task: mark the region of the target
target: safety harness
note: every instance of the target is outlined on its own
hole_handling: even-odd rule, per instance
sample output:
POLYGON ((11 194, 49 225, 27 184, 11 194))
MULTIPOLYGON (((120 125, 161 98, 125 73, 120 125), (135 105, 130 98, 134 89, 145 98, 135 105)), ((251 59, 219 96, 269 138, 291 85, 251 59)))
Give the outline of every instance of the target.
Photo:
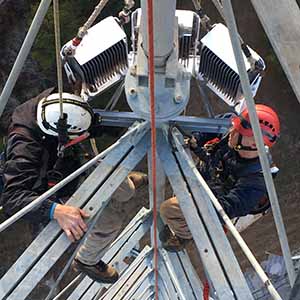
MULTIPOLYGON (((222 147, 223 144, 227 144, 228 140, 228 133, 222 139, 216 138, 210 140, 203 146, 203 150, 205 151, 207 155, 211 155, 215 152, 222 147)), ((257 160, 250 163, 244 168, 239 169, 238 172, 239 176, 243 177, 249 175, 258 173, 262 173, 262 168, 260 162, 257 160)), ((270 207, 270 202, 267 194, 260 199, 258 205, 248 214, 252 215, 261 214, 265 214, 270 207)), ((271 172, 274 179, 275 178, 279 170, 272 161, 271 157, 269 157, 270 164, 271 168, 271 172)), ((234 185, 236 178, 231 174, 223 185, 234 185)), ((215 163, 216 173, 216 178, 225 170, 217 163, 215 163)), ((223 157, 224 160, 228 159, 230 155, 227 152, 223 157)), ((247 149, 248 147, 242 146, 247 149)))

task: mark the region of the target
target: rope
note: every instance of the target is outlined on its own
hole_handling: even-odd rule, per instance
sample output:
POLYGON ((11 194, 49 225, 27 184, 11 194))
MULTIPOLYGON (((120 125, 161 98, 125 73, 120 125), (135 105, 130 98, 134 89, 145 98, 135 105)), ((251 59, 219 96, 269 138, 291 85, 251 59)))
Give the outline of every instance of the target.
POLYGON ((201 9, 201 1, 199 0, 192 0, 193 3, 195 8, 197 11, 201 9))
POLYGON ((87 31, 91 26, 99 15, 105 6, 107 4, 108 0, 101 0, 97 6, 95 7, 93 12, 84 25, 78 29, 78 33, 77 33, 76 37, 73 38, 72 43, 68 46, 64 48, 63 53, 68 56, 73 56, 75 53, 76 49, 81 42, 87 31))
POLYGON ((59 9, 59 7, 58 0, 53 0, 53 9, 54 21, 55 41, 56 60, 57 70, 57 80, 59 96, 60 112, 60 119, 64 119, 63 110, 63 105, 62 94, 63 90, 62 73, 62 64, 60 56, 61 43, 60 30, 59 9))
POLYGON ((95 138, 91 138, 90 140, 90 144, 93 152, 95 157, 96 156, 99 154, 99 149, 98 151, 96 140, 95 138))
POLYGON ((147 0, 148 7, 147 8, 148 16, 147 20, 148 30, 148 35, 149 55, 148 59, 149 79, 150 106, 151 120, 151 153, 152 175, 152 183, 153 205, 153 229, 154 257, 154 263, 155 285, 155 299, 158 300, 158 252, 157 229, 157 201, 156 178, 156 140, 155 105, 155 80, 154 57, 154 31, 153 8, 153 0, 147 0))
POLYGON ((79 29, 78 36, 79 37, 82 39, 83 37, 99 15, 109 0, 101 0, 97 6, 95 7, 93 12, 89 18, 83 26, 79 29))
POLYGON ((203 287, 203 300, 209 300, 210 287, 209 286, 208 280, 206 280, 203 287))

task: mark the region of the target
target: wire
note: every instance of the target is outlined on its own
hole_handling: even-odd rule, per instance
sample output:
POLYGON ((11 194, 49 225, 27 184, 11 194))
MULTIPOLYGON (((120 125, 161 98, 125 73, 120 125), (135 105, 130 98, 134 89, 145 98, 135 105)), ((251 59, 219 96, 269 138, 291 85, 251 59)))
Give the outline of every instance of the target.
POLYGON ((147 8, 148 16, 147 20, 148 30, 148 36, 149 54, 148 59, 149 81, 150 110, 151 118, 151 154, 152 176, 152 183, 153 205, 153 237, 154 251, 153 255, 154 259, 155 289, 155 299, 158 300, 158 252, 157 229, 157 200, 156 177, 156 131, 155 108, 155 80, 154 57, 154 31, 153 8, 153 0, 147 0, 148 7, 147 8))

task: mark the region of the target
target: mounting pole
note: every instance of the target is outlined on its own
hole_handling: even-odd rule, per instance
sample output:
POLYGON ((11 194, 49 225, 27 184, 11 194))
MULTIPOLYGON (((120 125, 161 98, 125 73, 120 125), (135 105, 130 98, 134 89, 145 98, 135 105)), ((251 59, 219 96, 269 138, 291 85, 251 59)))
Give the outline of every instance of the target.
POLYGON ((269 164, 258 119, 256 112, 254 98, 253 100, 248 76, 243 58, 241 46, 236 24, 234 14, 230 0, 224 0, 223 3, 224 12, 228 28, 237 65, 242 87, 244 93, 247 106, 256 144, 258 149, 259 156, 262 167, 266 185, 271 204, 273 214, 285 262, 288 274, 290 285, 293 286, 295 279, 295 272, 291 258, 291 254, 285 229, 280 209, 279 203, 274 184, 270 170, 269 164))
MULTIPOLYGON (((155 111, 156 123, 159 127, 161 123, 179 115, 185 108, 188 102, 190 87, 190 79, 191 75, 183 66, 178 63, 178 22, 175 16, 176 10, 176 0, 167 0, 161 1, 157 0, 153 0, 154 46, 155 89, 155 111)), ((140 117, 146 120, 150 120, 150 112, 149 91, 148 87, 149 75, 148 63, 149 53, 149 42, 147 38, 148 30, 148 23, 147 1, 142 0, 141 5, 139 31, 137 46, 137 55, 134 63, 130 68, 125 77, 125 91, 128 104, 132 110, 140 117)))
MULTIPOLYGON (((174 28, 176 5, 176 1, 172 0, 165 0, 163 1, 154 1, 154 10, 153 14, 154 20, 154 54, 155 58, 154 59, 155 67, 165 66, 167 58, 173 50, 174 46, 174 28)), ((141 2, 142 15, 141 22, 141 32, 143 39, 143 48, 146 55, 148 58, 149 47, 147 37, 148 29, 147 22, 148 18, 147 9, 147 1, 143 0, 141 2)))
POLYGON ((51 3, 51 0, 42 0, 38 8, 34 18, 26 36, 18 55, 4 87, 1 94, 0 99, 0 117, 3 112, 9 98, 21 71, 35 39, 38 32, 46 14, 51 3))

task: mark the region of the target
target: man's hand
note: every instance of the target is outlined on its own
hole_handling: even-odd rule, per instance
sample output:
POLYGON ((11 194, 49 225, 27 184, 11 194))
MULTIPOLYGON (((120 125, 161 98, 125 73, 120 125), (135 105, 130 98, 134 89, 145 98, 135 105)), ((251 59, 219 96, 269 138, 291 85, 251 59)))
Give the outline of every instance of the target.
POLYGON ((89 216, 85 211, 79 208, 71 206, 58 204, 55 208, 53 217, 56 219, 62 229, 63 229, 70 241, 74 242, 75 240, 79 240, 87 230, 88 229, 86 224, 83 219, 84 218, 88 218, 89 216))

